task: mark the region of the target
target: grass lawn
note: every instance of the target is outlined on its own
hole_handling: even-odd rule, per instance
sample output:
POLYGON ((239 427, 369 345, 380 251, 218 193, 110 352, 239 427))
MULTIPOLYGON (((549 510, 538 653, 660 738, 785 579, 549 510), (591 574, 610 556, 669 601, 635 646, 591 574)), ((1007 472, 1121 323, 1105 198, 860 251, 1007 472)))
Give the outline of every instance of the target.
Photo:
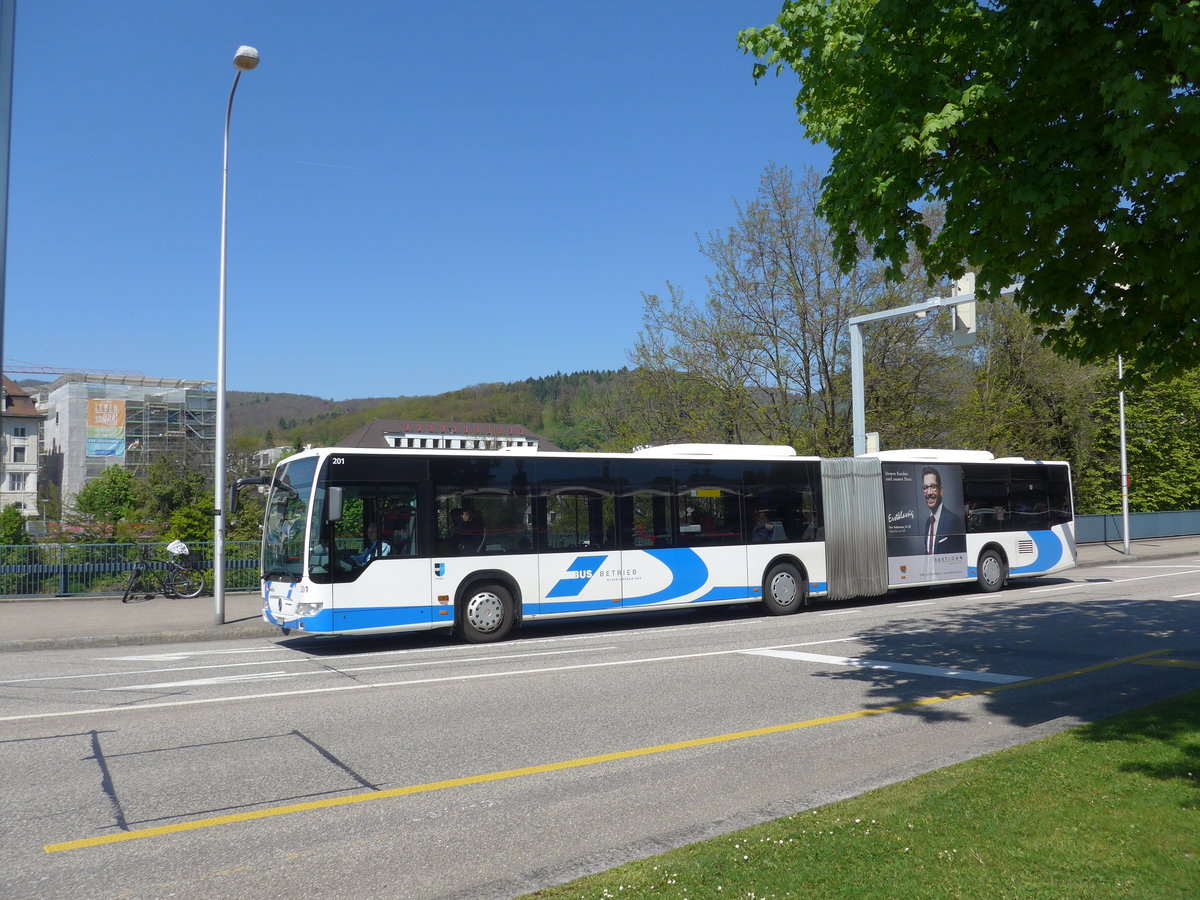
POLYGON ((869 898, 1200 898, 1200 691, 1194 693, 953 766, 847 800, 700 843, 530 895, 541 900, 564 898, 761 898, 776 897, 869 898))

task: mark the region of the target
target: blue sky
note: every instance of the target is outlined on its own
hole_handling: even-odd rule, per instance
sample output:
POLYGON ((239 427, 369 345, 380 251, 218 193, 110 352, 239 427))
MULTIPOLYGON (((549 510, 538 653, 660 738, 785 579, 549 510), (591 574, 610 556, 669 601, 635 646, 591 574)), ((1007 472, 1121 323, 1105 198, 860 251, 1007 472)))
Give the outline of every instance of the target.
POLYGON ((335 398, 431 394, 479 383, 625 365, 641 324, 642 292, 663 292, 668 279, 699 300, 709 271, 695 236, 734 224, 734 202, 749 200, 767 163, 825 170, 829 152, 806 142, 793 110, 794 75, 752 83, 750 58, 737 51, 736 32, 774 20, 781 0, 657 0, 458 2, 267 0, 20 0, 17 12, 4 357, 38 365, 131 371, 153 376, 215 380, 222 137, 234 52, 241 43, 258 47, 263 63, 241 79, 233 111, 230 172, 228 389, 293 392, 335 398))

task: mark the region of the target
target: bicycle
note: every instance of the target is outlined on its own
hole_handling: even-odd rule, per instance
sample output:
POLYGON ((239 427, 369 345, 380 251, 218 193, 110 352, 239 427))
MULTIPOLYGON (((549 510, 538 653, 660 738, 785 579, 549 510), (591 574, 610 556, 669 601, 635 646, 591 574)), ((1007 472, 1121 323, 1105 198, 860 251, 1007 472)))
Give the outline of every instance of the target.
MULTIPOLYGON (((199 596, 205 586, 205 579, 202 573, 183 564, 175 558, 160 560, 151 557, 148 548, 142 546, 122 599, 123 603, 140 602, 151 599, 160 591, 165 597, 190 599, 199 596), (165 571, 161 571, 155 564, 165 564, 165 571)), ((188 551, 186 545, 179 541, 175 541, 166 548, 175 557, 187 556, 188 551)))

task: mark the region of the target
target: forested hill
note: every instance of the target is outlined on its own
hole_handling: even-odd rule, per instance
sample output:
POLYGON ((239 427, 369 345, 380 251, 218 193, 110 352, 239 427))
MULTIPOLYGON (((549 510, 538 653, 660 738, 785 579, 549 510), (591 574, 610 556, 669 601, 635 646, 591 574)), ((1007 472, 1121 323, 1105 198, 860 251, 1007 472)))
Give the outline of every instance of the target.
POLYGON ((228 391, 229 428, 233 434, 258 440, 265 446, 287 444, 328 445, 337 441, 376 418, 521 424, 568 450, 595 449, 599 438, 589 433, 587 410, 618 388, 628 375, 627 370, 613 371, 588 371, 534 378, 512 383, 481 384, 438 395, 334 401, 300 394, 228 391))

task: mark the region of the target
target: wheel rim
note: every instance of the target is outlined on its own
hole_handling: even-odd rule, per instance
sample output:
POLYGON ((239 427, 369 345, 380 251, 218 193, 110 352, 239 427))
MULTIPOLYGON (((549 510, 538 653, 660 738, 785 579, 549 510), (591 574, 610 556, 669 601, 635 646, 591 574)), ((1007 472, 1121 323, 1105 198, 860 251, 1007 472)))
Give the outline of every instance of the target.
POLYGON ((799 594, 798 587, 795 577, 789 572, 784 571, 777 574, 772 578, 770 587, 772 599, 781 607, 787 607, 792 605, 797 601, 799 594))
POLYGON ((504 615, 504 604, 498 595, 490 591, 483 591, 472 596, 467 605, 466 616, 470 625, 478 631, 484 633, 489 633, 498 629, 503 621, 504 615))
POLYGON ((983 580, 990 586, 999 584, 1002 576, 1002 572, 1000 560, 993 555, 988 555, 982 560, 981 567, 983 580))

